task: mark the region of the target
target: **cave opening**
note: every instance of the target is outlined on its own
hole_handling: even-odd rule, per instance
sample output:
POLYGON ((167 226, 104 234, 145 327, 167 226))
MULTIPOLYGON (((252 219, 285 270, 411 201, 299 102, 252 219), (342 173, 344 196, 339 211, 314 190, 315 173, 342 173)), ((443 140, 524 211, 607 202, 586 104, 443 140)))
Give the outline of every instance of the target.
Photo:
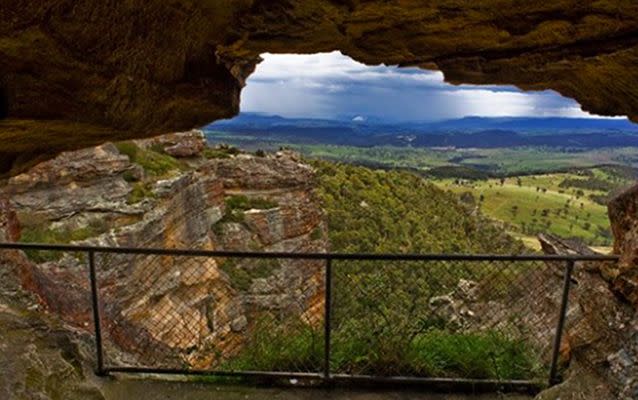
POLYGON ((583 240, 587 244, 608 253, 612 240, 605 206, 611 195, 635 180, 638 157, 638 126, 623 117, 603 117, 583 111, 578 103, 553 91, 526 91, 507 85, 453 85, 445 82, 443 74, 437 71, 381 65, 364 65, 339 52, 300 55, 294 54, 262 54, 263 61, 249 78, 241 96, 241 113, 233 119, 214 123, 204 128, 210 144, 226 143, 254 152, 291 148, 310 158, 349 163, 373 169, 413 171, 444 191, 451 191, 467 206, 475 208, 492 220, 504 224, 506 231, 535 250, 540 250, 536 235, 546 233, 583 240))

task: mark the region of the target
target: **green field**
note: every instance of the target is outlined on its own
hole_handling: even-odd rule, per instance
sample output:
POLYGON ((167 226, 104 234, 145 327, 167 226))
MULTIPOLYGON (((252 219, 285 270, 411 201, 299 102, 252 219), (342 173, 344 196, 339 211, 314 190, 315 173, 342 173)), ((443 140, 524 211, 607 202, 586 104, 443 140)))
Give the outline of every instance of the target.
POLYGON ((631 183, 631 179, 615 168, 601 167, 566 173, 557 173, 475 181, 459 179, 441 179, 433 181, 440 187, 458 194, 466 202, 474 203, 485 215, 504 223, 508 231, 521 238, 529 245, 537 242, 532 238, 538 233, 547 232, 566 237, 574 237, 582 239, 588 244, 594 246, 610 246, 612 240, 604 197, 609 194, 609 188, 616 190, 631 183))
POLYGON ((403 147, 387 146, 362 147, 339 145, 317 144, 292 144, 265 137, 257 139, 253 136, 233 134, 221 132, 207 132, 207 136, 211 144, 228 143, 250 151, 261 149, 270 151, 285 147, 298 151, 308 157, 343 162, 380 168, 400 168, 426 172, 438 167, 450 166, 471 168, 486 174, 512 176, 526 174, 562 171, 574 168, 585 168, 605 164, 628 165, 638 165, 638 147, 587 149, 534 147, 494 148, 490 149, 403 147))
POLYGON ((526 147, 487 149, 426 148, 382 146, 364 147, 318 144, 287 144, 266 138, 258 140, 253 136, 243 136, 220 133, 209 134, 209 140, 231 143, 253 151, 258 149, 275 150, 283 146, 298 151, 308 158, 329 160, 387 170, 400 169, 411 171, 442 188, 458 195, 465 201, 476 207, 486 216, 503 224, 508 232, 521 240, 531 248, 538 249, 539 244, 535 237, 538 233, 547 232, 568 238, 578 238, 606 252, 612 241, 606 205, 610 195, 635 182, 635 171, 632 166, 638 165, 638 147, 590 149, 526 147))

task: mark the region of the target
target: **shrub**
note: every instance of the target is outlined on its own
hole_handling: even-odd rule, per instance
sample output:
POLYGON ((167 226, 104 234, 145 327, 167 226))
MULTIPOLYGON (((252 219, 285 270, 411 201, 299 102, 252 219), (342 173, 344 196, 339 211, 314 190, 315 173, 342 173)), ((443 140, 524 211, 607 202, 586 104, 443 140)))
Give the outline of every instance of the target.
POLYGON ((241 291, 247 291, 250 287, 254 279, 265 278, 272 275, 280 267, 278 260, 274 259, 262 259, 254 260, 252 264, 244 265, 238 265, 237 260, 232 258, 224 261, 220 266, 220 267, 228 276, 233 287, 241 291))
POLYGON ((202 152, 203 156, 207 159, 221 159, 230 158, 231 155, 226 151, 219 149, 215 149, 207 147, 202 152))
POLYGON ((234 195, 236 196, 231 196, 225 200, 227 210, 241 210, 243 211, 251 209, 269 209, 273 208, 278 207, 278 203, 274 201, 262 198, 249 198, 245 196, 241 195, 234 195))
POLYGON ((241 154, 241 151, 235 147, 225 144, 221 144, 214 148, 210 147, 206 147, 202 153, 205 158, 210 159, 218 159, 229 158, 233 155, 241 154))
POLYGON ((321 227, 318 226, 312 231, 310 235, 310 239, 314 241, 319 240, 323 238, 323 232, 321 228, 321 227))
MULTIPOLYGON (((27 226, 23 227, 20 238, 20 242, 27 243, 67 244, 75 241, 79 241, 100 235, 109 229, 108 224, 103 220, 93 220, 85 227, 74 229, 68 228, 52 229, 45 223, 37 225, 27 226)), ((38 263, 57 260, 63 256, 63 252, 54 251, 32 250, 24 251, 30 259, 38 263)))
POLYGON ((132 142, 121 142, 115 144, 119 151, 129 157, 130 161, 139 165, 150 175, 158 177, 164 176, 171 172, 185 169, 186 167, 176 159, 164 153, 153 150, 152 148, 147 150, 141 148, 132 142))
POLYGON ((129 157, 130 161, 133 162, 137 157, 137 155, 140 149, 137 145, 132 142, 117 142, 119 143, 115 143, 115 145, 119 152, 129 157))
POLYGON ((152 190, 152 187, 150 183, 145 183, 139 182, 134 184, 132 190, 129 194, 127 201, 128 204, 136 204, 147 198, 154 198, 154 194, 152 190))
POLYGON ((323 335, 320 328, 314 328, 297 319, 286 321, 280 321, 268 314, 257 319, 254 326, 250 330, 247 344, 238 356, 222 364, 222 370, 285 371, 314 371, 322 364, 323 356, 323 335))
POLYGON ((139 178, 131 171, 125 171, 122 176, 125 181, 131 183, 139 181, 139 178))
MULTIPOLYGON (((490 331, 478 333, 453 333, 437 329, 433 329, 411 337, 409 332, 404 332, 400 337, 380 335, 372 330, 361 331, 354 335, 338 326, 333 331, 333 343, 331 357, 331 371, 339 373, 374 375, 392 374, 409 376, 456 377, 480 379, 528 379, 531 374, 540 376, 541 370, 539 362, 534 356, 531 348, 524 343, 490 331)), ((281 321, 269 316, 262 317, 251 328, 246 346, 236 357, 223 363, 222 370, 317 371, 323 366, 323 333, 320 327, 313 327, 297 319, 281 321)))

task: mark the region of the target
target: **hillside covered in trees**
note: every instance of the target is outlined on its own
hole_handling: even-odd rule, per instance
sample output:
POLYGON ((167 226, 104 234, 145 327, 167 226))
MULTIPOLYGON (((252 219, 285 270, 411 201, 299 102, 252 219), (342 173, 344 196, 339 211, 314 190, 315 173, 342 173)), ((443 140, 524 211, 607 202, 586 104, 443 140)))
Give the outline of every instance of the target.
POLYGON ((375 170, 363 167, 322 161, 316 161, 320 183, 319 190, 328 219, 330 241, 333 251, 346 252, 429 253, 517 253, 523 250, 522 244, 507 235, 496 225, 460 203, 457 196, 442 190, 422 178, 408 172, 375 170))

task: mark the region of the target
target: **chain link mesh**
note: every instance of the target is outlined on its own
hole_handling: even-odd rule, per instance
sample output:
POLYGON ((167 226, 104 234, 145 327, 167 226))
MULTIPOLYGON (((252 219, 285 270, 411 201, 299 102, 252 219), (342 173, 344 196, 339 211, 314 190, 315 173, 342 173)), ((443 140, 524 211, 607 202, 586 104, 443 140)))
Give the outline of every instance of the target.
POLYGON ((154 368, 243 371, 275 371, 320 372, 323 346, 324 270, 322 261, 279 259, 233 258, 116 254, 102 253, 97 256, 99 289, 102 300, 105 340, 112 348, 107 357, 107 364, 154 368))
MULTIPOLYGON (((332 260, 331 286, 332 290, 329 366, 332 374, 504 380, 534 380, 547 379, 560 310, 566 261, 499 259, 464 260, 451 258, 421 261, 332 260)), ((326 260, 260 257, 210 257, 187 255, 133 254, 95 250, 96 283, 101 318, 104 358, 107 368, 127 367, 170 370, 244 371, 324 373, 326 260)), ((91 294, 87 253, 43 250, 26 250, 31 266, 22 268, 22 282, 38 294, 48 309, 61 315, 65 320, 89 331, 93 329, 91 294)))
POLYGON ((348 261, 334 262, 333 337, 332 368, 336 373, 391 376, 446 377, 455 378, 513 380, 541 378, 547 371, 560 306, 562 263, 531 261, 461 261, 457 260, 405 262, 397 261, 348 261))

